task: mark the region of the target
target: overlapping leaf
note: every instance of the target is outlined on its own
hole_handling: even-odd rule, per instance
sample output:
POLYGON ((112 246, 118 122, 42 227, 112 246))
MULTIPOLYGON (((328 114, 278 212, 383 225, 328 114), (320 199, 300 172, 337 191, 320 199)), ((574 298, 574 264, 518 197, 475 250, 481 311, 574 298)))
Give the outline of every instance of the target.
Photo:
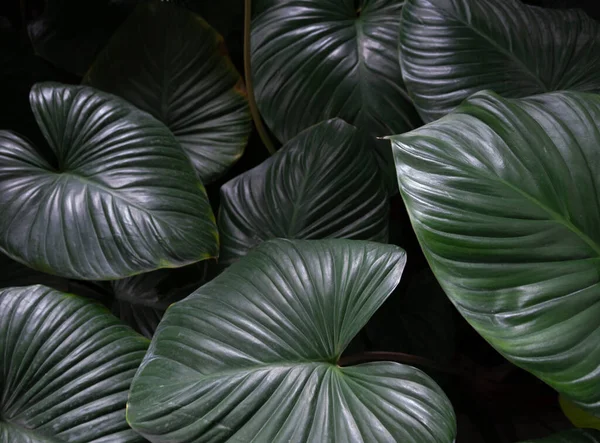
POLYGON ((131 380, 147 349, 148 341, 123 325, 103 307, 79 297, 58 292, 43 286, 0 289, 0 393, 0 442, 22 442, 77 443, 100 442, 122 443, 144 441, 141 437, 131 430, 125 420, 125 408, 131 380))
POLYGON ((304 131, 290 141, 275 155, 257 167, 226 183, 221 189, 221 208, 219 214, 222 244, 220 263, 229 264, 245 254, 248 250, 263 241, 273 238, 319 239, 326 238, 349 238, 387 242, 389 215, 389 205, 386 191, 374 156, 359 137, 355 128, 339 119, 333 119, 314 126, 304 131))
POLYGON ((488 88, 505 97, 518 98, 552 91, 569 90, 600 92, 600 77, 597 70, 600 57, 600 24, 578 10, 554 10, 528 6, 517 0, 407 0, 402 12, 402 31, 400 37, 400 57, 404 81, 419 113, 426 122, 435 120, 451 111, 471 94, 488 88))
POLYGON ((600 260, 600 95, 570 92, 546 94, 527 99, 509 100, 489 92, 474 95, 451 115, 410 133, 391 137, 401 191, 420 243, 441 285, 464 316, 488 341, 513 362, 530 371, 591 413, 600 415, 600 276, 598 272, 600 260))
POLYGON ((151 338, 165 311, 171 304, 181 300, 192 293, 206 281, 206 275, 203 264, 197 263, 177 269, 163 269, 111 282, 115 298, 112 309, 113 313, 146 337, 151 338))
POLYGON ((148 114, 137 109, 124 100, 88 87, 53 84, 38 84, 32 90, 30 98, 35 115, 55 158, 43 158, 29 141, 18 135, 5 131, 0 131, 0 249, 12 258, 39 270, 63 276, 84 279, 106 279, 123 277, 159 268, 181 266, 216 255, 218 248, 216 225, 203 186, 197 178, 189 160, 167 128, 148 114))
POLYGON ((139 108, 148 112, 167 125, 190 157, 201 179, 205 184, 215 179, 231 166, 243 153, 251 127, 250 118, 244 87, 240 76, 224 51, 222 38, 201 18, 181 7, 164 2, 152 1, 140 5, 116 33, 97 59, 83 81, 87 84, 125 98, 139 108))
POLYGON ((340 367, 335 364, 343 350, 398 283, 405 261, 404 251, 396 247, 369 242, 336 239, 332 240, 272 240, 264 243, 186 299, 169 308, 157 330, 148 353, 133 382, 128 408, 128 420, 134 429, 154 442, 239 441, 383 442, 410 441, 422 443, 452 442, 455 432, 455 423, 451 405, 438 386, 422 372, 412 367, 390 362, 370 363, 352 367, 340 367))
MULTIPOLYGON (((254 3, 254 18, 252 24, 252 72, 258 106, 268 126, 282 142, 286 142, 308 127, 324 120, 338 117, 376 136, 405 132, 419 125, 420 120, 404 88, 396 48, 403 0, 376 0, 355 2, 348 0, 264 0, 254 3)), ((392 161, 388 148, 384 143, 381 153, 382 161, 391 166, 392 161)))

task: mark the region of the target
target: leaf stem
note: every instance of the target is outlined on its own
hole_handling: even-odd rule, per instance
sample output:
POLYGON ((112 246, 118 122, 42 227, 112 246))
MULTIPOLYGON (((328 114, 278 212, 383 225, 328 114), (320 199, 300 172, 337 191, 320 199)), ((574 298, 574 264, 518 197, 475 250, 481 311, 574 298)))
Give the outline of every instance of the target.
POLYGON ((433 361, 423 357, 397 352, 365 352, 339 358, 338 366, 347 366, 376 361, 391 361, 404 364, 415 365, 450 374, 457 375, 463 375, 463 372, 454 368, 441 365, 433 361))
POLYGON ((262 122, 260 114, 255 100, 254 91, 251 75, 251 0, 245 0, 244 23, 244 56, 244 71, 246 87, 250 111, 256 128, 259 135, 268 152, 272 155, 276 153, 274 146, 262 122))

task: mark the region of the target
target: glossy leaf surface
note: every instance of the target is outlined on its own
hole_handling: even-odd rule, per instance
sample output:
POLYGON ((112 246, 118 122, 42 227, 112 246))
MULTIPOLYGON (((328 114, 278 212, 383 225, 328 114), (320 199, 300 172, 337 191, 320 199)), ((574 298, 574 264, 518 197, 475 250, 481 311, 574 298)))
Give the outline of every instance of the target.
POLYGON ((47 140, 54 158, 43 158, 27 139, 7 131, 0 131, 0 249, 12 258, 39 270, 62 276, 83 279, 107 279, 123 277, 159 268, 180 266, 215 256, 218 249, 217 233, 213 215, 203 186, 196 176, 189 160, 165 125, 120 98, 86 87, 47 83, 35 85, 29 97, 39 125, 47 140))
POLYGON ((367 242, 335 239, 318 241, 302 240, 272 240, 262 244, 189 297, 169 308, 154 337, 149 351, 133 382, 128 409, 128 420, 132 427, 154 442, 232 441, 266 441, 371 442, 408 441, 428 443, 453 441, 455 430, 454 415, 450 403, 438 386, 422 372, 412 367, 389 362, 370 363, 351 367, 338 367, 336 363, 342 351, 398 283, 405 263, 405 252, 394 246, 367 242))
MULTIPOLYGON (((263 0, 254 3, 252 29, 252 72, 258 106, 268 126, 282 142, 286 142, 308 127, 321 121, 338 117, 375 136, 405 132, 419 125, 420 120, 405 90, 403 83, 396 49, 399 29, 399 18, 404 1, 398 0, 368 0, 357 2, 350 0, 263 0)), ((381 156, 391 164, 392 160, 387 147, 384 143, 381 156)))
POLYGON ((597 415, 600 411, 600 288, 598 268, 600 264, 600 157, 600 95, 572 92, 545 94, 530 99, 508 100, 488 91, 473 96, 452 114, 411 133, 392 137, 400 188, 419 241, 438 280, 455 305, 477 331, 512 362, 536 375, 583 408, 597 415))
POLYGON ((574 429, 572 430, 564 431, 547 437, 530 441, 524 441, 520 443, 600 443, 600 431, 589 429, 574 429))
POLYGON ((141 437, 131 430, 125 420, 125 406, 131 381, 149 345, 146 340, 121 323, 104 308, 85 299, 55 291, 42 285, 0 290, 0 412, 0 442, 33 442, 72 443, 107 442, 115 443, 144 441, 141 437))
POLYGON ((167 125, 190 157, 203 183, 209 183, 229 168, 243 153, 251 127, 245 89, 240 76, 225 51, 223 40, 202 18, 183 8, 169 3, 152 1, 140 5, 116 33, 97 59, 83 81, 87 84, 125 98, 139 108, 148 112, 167 125))
POLYGON ((423 120, 430 123, 451 111, 473 93, 488 89, 508 98, 517 98, 559 90, 573 90, 589 92, 600 92, 600 78, 597 74, 600 60, 600 25, 580 10, 555 10, 528 6, 517 0, 407 0, 402 12, 402 30, 400 38, 400 57, 404 81, 423 120))
POLYGON ((219 223, 222 241, 220 263, 229 264, 245 254, 251 248, 266 240, 273 238, 307 239, 346 238, 387 242, 389 215, 388 197, 374 155, 361 141, 355 128, 339 119, 333 119, 311 127, 292 139, 272 157, 255 168, 231 180, 221 188, 221 206, 219 214, 219 223))

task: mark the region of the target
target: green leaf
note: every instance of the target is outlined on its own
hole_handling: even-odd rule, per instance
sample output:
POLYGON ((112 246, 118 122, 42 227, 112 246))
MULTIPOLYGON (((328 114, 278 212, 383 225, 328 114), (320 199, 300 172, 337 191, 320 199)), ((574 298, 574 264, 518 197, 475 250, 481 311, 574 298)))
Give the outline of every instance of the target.
POLYGON ((144 441, 125 422, 125 409, 130 383, 148 347, 148 341, 123 325, 103 307, 87 300, 39 285, 20 288, 8 288, 0 291, 0 366, 0 442, 68 442, 72 443, 103 442, 111 443, 144 441))
POLYGON ((465 99, 476 92, 487 89, 509 98, 519 98, 552 91, 569 90, 600 92, 600 78, 597 64, 600 57, 600 25, 580 10, 554 10, 528 6, 517 0, 407 0, 402 12, 400 40, 400 57, 404 82, 424 122, 431 122, 450 112, 465 99))
POLYGON ((559 398, 559 404, 561 409, 564 414, 575 427, 580 428, 587 428, 600 430, 600 417, 593 416, 589 413, 583 410, 561 395, 559 398))
MULTIPOLYGON (((286 142, 311 125, 330 118, 339 117, 374 136, 402 133, 420 125, 420 120, 405 90, 396 49, 399 30, 399 18, 404 0, 367 0, 358 2, 334 0, 263 0, 254 5, 254 18, 252 24, 252 72, 258 106, 267 125, 282 142, 286 142)), ((382 164, 391 168, 392 160, 388 145, 384 143, 378 152, 382 164)))
POLYGON ((180 266, 215 256, 218 250, 218 236, 213 215, 203 186, 196 176, 188 158, 164 125, 120 98, 85 87, 47 83, 35 85, 30 96, 31 104, 39 125, 56 158, 43 159, 27 139, 10 132, 0 130, 0 250, 12 258, 38 270, 62 276, 83 279, 105 279, 120 278, 159 268, 180 266))
POLYGON ((417 443, 451 442, 455 434, 455 419, 450 402, 431 379, 415 368, 391 362, 370 363, 351 367, 339 367, 336 363, 343 350, 398 283, 405 263, 405 254, 400 248, 370 242, 334 239, 330 240, 272 240, 264 243, 186 299, 169 308, 154 337, 149 351, 133 382, 128 407, 128 421, 135 430, 155 442, 235 441, 288 442, 374 442, 409 441, 417 443))
POLYGON ((36 53, 56 66, 77 75, 83 75, 92 63, 96 54, 106 43, 112 34, 123 21, 134 5, 139 0, 87 0, 83 2, 79 0, 45 0, 44 13, 28 24, 27 30, 32 44, 36 53))
POLYGON ((176 5, 158 2, 150 2, 138 6, 101 53, 84 79, 84 83, 123 97, 139 108, 148 112, 168 126, 190 157, 203 183, 208 183, 217 178, 242 156, 251 128, 250 117, 244 85, 230 59, 224 54, 223 39, 202 18, 176 5))
POLYGON ((600 95, 568 92, 546 94, 527 99, 504 99, 492 92, 482 92, 471 97, 452 114, 413 132, 392 137, 400 188, 419 241, 433 270, 445 291, 462 314, 483 337, 515 364, 531 372, 589 412, 600 415, 600 330, 599 326, 600 312, 600 156, 600 95))
POLYGON ((222 242, 220 263, 229 264, 263 241, 273 238, 307 239, 346 238, 387 242, 389 214, 388 197, 375 158, 362 142, 355 128, 338 119, 333 119, 307 129, 291 140, 275 155, 255 168, 231 180, 221 188, 221 207, 219 213, 219 224, 222 242))
POLYGON ((589 429, 572 429, 555 434, 549 437, 533 440, 524 441, 520 443, 600 443, 600 431, 589 429))
POLYGON ((202 265, 198 263, 175 269, 163 269, 112 282, 112 287, 115 297, 112 310, 115 315, 146 337, 151 338, 165 311, 171 304, 181 300, 189 295, 206 282, 205 261, 202 265))

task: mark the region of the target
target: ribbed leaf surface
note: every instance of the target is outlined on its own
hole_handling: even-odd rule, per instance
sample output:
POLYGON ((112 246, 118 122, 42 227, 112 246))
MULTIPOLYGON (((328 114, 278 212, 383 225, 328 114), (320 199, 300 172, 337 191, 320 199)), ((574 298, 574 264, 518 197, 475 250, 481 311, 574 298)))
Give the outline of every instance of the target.
POLYGON ((394 246, 367 242, 335 239, 318 241, 302 240, 273 240, 264 243, 186 299, 169 308, 154 337, 150 349, 133 383, 128 410, 128 422, 153 442, 229 441, 234 442, 264 441, 269 442, 374 442, 407 441, 427 443, 452 441, 455 433, 454 415, 450 403, 438 386, 422 372, 412 367, 388 362, 372 363, 351 367, 338 367, 336 363, 342 351, 399 282, 405 259, 404 251, 394 246))
POLYGON ((229 264, 245 254, 251 248, 266 240, 273 238, 307 239, 340 238, 387 241, 389 214, 388 196, 375 157, 357 134, 356 129, 339 119, 333 119, 314 126, 304 131, 290 141, 272 157, 257 167, 231 180, 221 188, 221 205, 219 216, 222 242, 220 263, 229 264))
MULTIPOLYGON (((264 0, 255 3, 252 27, 252 72, 258 106, 268 126, 282 142, 286 142, 308 127, 321 121, 338 117, 375 136, 380 136, 408 131, 421 123, 404 87, 396 49, 403 0, 368 0, 357 2, 350 0, 264 0)), ((382 162, 391 166, 392 160, 385 143, 380 153, 382 162)))
POLYGON ((600 77, 597 72, 600 59, 600 25, 580 10, 554 10, 528 6, 517 0, 407 0, 402 13, 402 30, 400 38, 400 57, 404 81, 419 113, 427 123, 435 120, 451 111, 471 94, 488 88, 504 97, 517 98, 558 90, 570 90, 600 92, 600 77))
POLYGON ((118 278, 163 267, 176 267, 215 256, 218 250, 217 233, 214 218, 203 186, 196 176, 189 160, 173 136, 163 124, 120 98, 86 87, 47 83, 36 85, 32 90, 30 98, 33 111, 54 155, 52 159, 43 158, 27 139, 13 133, 0 130, 0 249, 12 258, 39 270, 63 276, 84 279, 103 279, 118 278))
POLYGON ((148 344, 147 340, 123 325, 103 307, 85 299, 55 291, 42 285, 0 290, 0 404, 0 441, 10 443, 42 442, 61 443, 138 442, 144 440, 129 428, 125 420, 125 407, 132 378, 144 355, 148 344))
POLYGON ((488 341, 514 363, 531 372, 593 414, 600 415, 600 277, 600 152, 600 95, 570 92, 546 94, 527 99, 503 99, 489 91, 474 95, 450 115, 410 133, 392 137, 401 191, 420 243, 441 285, 464 316, 488 341))
POLYGON ((243 153, 250 131, 250 117, 244 86, 239 74, 226 54, 222 38, 200 17, 180 7, 166 2, 151 1, 140 4, 128 19, 115 34, 96 60, 84 79, 85 83, 125 98, 139 108, 148 112, 167 125, 190 157, 200 178, 205 184, 215 179, 230 167, 243 153))

